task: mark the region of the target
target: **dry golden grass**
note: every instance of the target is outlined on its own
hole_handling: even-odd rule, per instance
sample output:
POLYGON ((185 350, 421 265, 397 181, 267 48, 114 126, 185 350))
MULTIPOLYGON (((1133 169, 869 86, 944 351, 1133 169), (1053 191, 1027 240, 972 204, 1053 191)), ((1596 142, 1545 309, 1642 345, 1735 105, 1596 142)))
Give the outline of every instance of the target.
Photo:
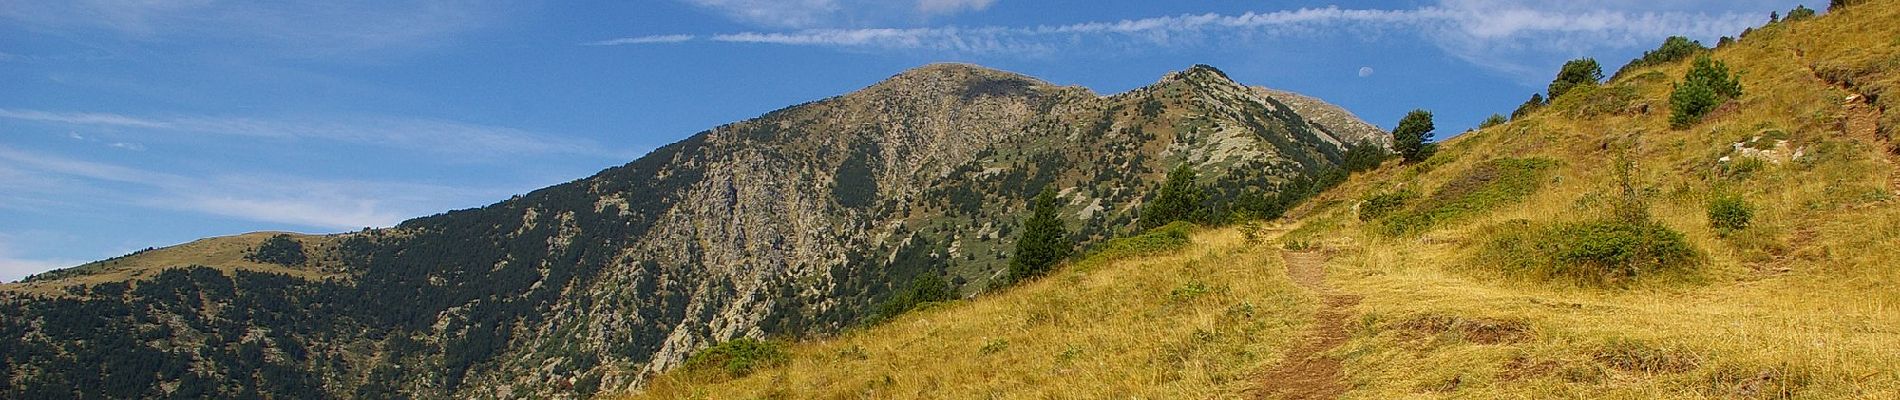
POLYGON ((20 283, 0 284, 0 291, 8 291, 52 295, 62 294, 65 287, 75 285, 93 285, 98 283, 136 281, 154 276, 166 269, 202 265, 226 271, 243 270, 286 274, 307 279, 318 280, 341 275, 322 272, 321 268, 313 266, 288 267, 280 265, 256 262, 245 259, 249 249, 254 248, 268 238, 278 234, 289 234, 304 245, 313 265, 323 263, 317 259, 336 243, 337 235, 318 236, 284 232, 254 232, 239 235, 207 238, 173 246, 135 253, 127 256, 84 264, 72 268, 83 273, 73 276, 50 280, 20 283))
POLYGON ((1242 398, 1254 385, 1254 373, 1281 357, 1281 352, 1300 338, 1310 320, 1314 298, 1287 281, 1277 250, 1266 244, 1246 245, 1237 230, 1225 229, 1194 234, 1195 244, 1177 254, 1103 262, 1084 262, 1040 280, 971 301, 960 301, 904 315, 886 324, 792 346, 790 365, 763 370, 738 380, 718 382, 682 374, 664 374, 634 398, 672 399, 819 398, 1242 398))
MULTIPOLYGON (((1687 130, 1669 130, 1667 96, 1688 63, 1647 68, 1609 85, 1626 85, 1648 112, 1559 109, 1452 139, 1435 160, 1419 166, 1395 166, 1357 177, 1293 212, 1302 228, 1287 235, 1333 250, 1330 285, 1362 298, 1351 341, 1330 353, 1345 360, 1349 398, 1900 398, 1900 201, 1895 201, 1895 168, 1877 137, 1843 128, 1848 92, 1818 77, 1810 65, 1846 65, 1871 83, 1900 80, 1900 5, 1875 0, 1835 15, 1767 27, 1714 54, 1740 75, 1746 93, 1730 108, 1687 130), (1680 232, 1704 255, 1695 272, 1642 279, 1620 288, 1583 287, 1561 282, 1530 281, 1496 272, 1482 250, 1488 227, 1508 220, 1573 221, 1603 215, 1617 188, 1612 167, 1620 155, 1637 161, 1636 177, 1657 220, 1680 232), (1407 186, 1427 193, 1476 164, 1499 157, 1544 157, 1562 162, 1542 190, 1523 201, 1438 226, 1419 237, 1387 238, 1354 217, 1352 205, 1369 193, 1407 186), (1803 154, 1742 175, 1724 174, 1717 159, 1734 155, 1731 144, 1778 130, 1803 154), (1757 208, 1752 227, 1724 238, 1709 227, 1704 206, 1715 193, 1739 194, 1757 208)), ((1311 323, 1316 297, 1287 283, 1275 250, 1238 244, 1238 234, 1230 229, 1200 233, 1195 248, 1180 254, 1073 268, 1027 286, 906 316, 886 325, 793 345, 794 362, 727 383, 664 374, 640 398, 1231 398, 1248 394, 1249 372, 1278 361, 1311 323), (1203 282, 1214 291, 1190 302, 1171 299, 1168 293, 1191 282, 1203 282), (1252 304, 1252 317, 1235 316, 1238 304, 1252 304)))

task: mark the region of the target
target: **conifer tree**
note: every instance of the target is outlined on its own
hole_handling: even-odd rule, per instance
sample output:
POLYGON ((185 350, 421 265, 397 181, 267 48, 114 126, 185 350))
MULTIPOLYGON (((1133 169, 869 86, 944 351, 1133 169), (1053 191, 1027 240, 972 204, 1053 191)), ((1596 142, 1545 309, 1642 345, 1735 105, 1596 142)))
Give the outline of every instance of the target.
POLYGON ((1059 217, 1060 209, 1056 194, 1050 188, 1045 188, 1029 203, 1031 214, 1023 223, 1023 233, 1018 239, 1009 268, 1008 281, 1017 282, 1045 274, 1058 262, 1072 254, 1074 243, 1070 240, 1067 228, 1059 217))
POLYGON ((1547 87, 1548 95, 1548 101, 1554 102, 1560 97, 1574 88, 1583 85, 1597 85, 1603 78, 1602 68, 1592 57, 1567 61, 1562 67, 1558 75, 1547 87))
POLYGON ((1403 117, 1393 132, 1396 143, 1395 147, 1406 162, 1416 162, 1429 158, 1432 152, 1432 146, 1425 142, 1432 137, 1435 128, 1432 114, 1428 111, 1418 109, 1412 111, 1403 117))
POLYGON ((1188 163, 1184 162, 1169 172, 1167 179, 1154 202, 1143 210, 1140 219, 1142 229, 1149 229, 1177 221, 1200 221, 1205 215, 1201 206, 1207 197, 1204 189, 1198 183, 1198 174, 1188 163))
POLYGON ((1672 92, 1670 98, 1672 112, 1670 121, 1673 128, 1682 129, 1699 122, 1701 118, 1721 104, 1742 94, 1742 88, 1738 78, 1730 74, 1725 64, 1705 55, 1696 58, 1683 80, 1672 92))
POLYGON ((1515 120, 1526 116, 1537 109, 1546 105, 1542 94, 1536 93, 1532 93, 1532 97, 1511 113, 1511 119, 1515 120))

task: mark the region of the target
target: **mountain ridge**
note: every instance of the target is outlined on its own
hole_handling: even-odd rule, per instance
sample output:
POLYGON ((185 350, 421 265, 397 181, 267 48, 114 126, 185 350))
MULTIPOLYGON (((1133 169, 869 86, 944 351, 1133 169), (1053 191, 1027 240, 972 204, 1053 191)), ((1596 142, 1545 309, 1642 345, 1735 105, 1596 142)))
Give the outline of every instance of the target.
MULTIPOLYGON (((81 304, 110 309, 114 328, 78 338, 157 335, 158 355, 184 337, 221 337, 206 356, 181 360, 192 368, 134 388, 175 386, 194 379, 216 382, 257 368, 322 378, 271 382, 288 392, 397 393, 420 397, 584 395, 600 388, 637 385, 712 343, 738 337, 832 333, 874 317, 877 305, 918 275, 942 275, 961 295, 987 291, 1003 271, 1024 200, 1045 186, 1062 192, 1078 240, 1091 245, 1132 230, 1145 199, 1167 169, 1184 161, 1205 170, 1203 184, 1248 202, 1219 203, 1225 212, 1278 212, 1281 194, 1338 167, 1346 147, 1363 142, 1384 146, 1377 129, 1339 136, 1302 118, 1296 109, 1203 65, 1167 75, 1153 85, 1111 95, 968 64, 931 64, 903 72, 857 91, 784 108, 694 134, 623 165, 484 206, 411 219, 389 228, 289 238, 308 258, 285 268, 334 274, 319 281, 276 276, 218 263, 259 251, 267 234, 213 240, 223 251, 196 255, 169 247, 131 255, 120 264, 146 267, 127 281, 70 284, 104 268, 80 269, 6 290, 15 315, 0 319, 0 328, 26 329, 81 304), (244 321, 279 321, 272 309, 232 310, 223 302, 190 301, 161 293, 204 291, 332 310, 322 324, 299 328, 259 322, 271 335, 234 335, 244 321), (239 356, 255 350, 271 355, 253 363, 239 356)), ((19 357, 53 363, 93 350, 38 338, 17 344, 19 357)), ((232 396, 243 388, 211 384, 211 397, 232 396)), ((36 376, 51 383, 75 376, 36 376)))

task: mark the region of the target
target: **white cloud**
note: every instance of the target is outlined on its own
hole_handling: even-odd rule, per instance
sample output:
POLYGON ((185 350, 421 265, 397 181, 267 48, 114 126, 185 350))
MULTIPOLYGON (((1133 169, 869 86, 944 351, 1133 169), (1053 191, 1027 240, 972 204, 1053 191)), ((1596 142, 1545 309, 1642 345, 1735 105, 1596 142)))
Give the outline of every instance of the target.
POLYGON ((826 21, 843 9, 837 0, 686 0, 689 4, 717 11, 733 19, 750 24, 774 27, 806 27, 816 25, 826 21))
POLYGON ((917 10, 922 13, 927 14, 947 14, 958 13, 968 11, 979 11, 984 10, 996 2, 996 0, 917 0, 917 10))
MULTIPOLYGON (((50 122, 74 125, 96 125, 147 128, 170 128, 169 124, 162 122, 114 114, 77 112, 73 113, 60 113, 32 110, 17 110, 0 108, 0 118, 42 122, 50 122)), ((77 139, 84 139, 76 133, 69 134, 77 139)))
POLYGON ((289 118, 266 119, 219 116, 146 117, 94 112, 54 112, 35 110, 0 109, 0 118, 67 125, 139 129, 169 132, 195 133, 293 140, 319 140, 362 144, 470 156, 501 154, 564 154, 624 158, 627 152, 606 150, 591 141, 556 137, 517 129, 429 119, 375 117, 289 118))
POLYGON ((480 28, 507 16, 513 6, 503 2, 444 0, 401 0, 389 1, 355 0, 312 2, 265 2, 221 0, 149 1, 95 0, 37 1, 28 0, 0 0, 0 18, 23 28, 46 32, 101 31, 140 41, 153 42, 190 38, 242 44, 247 49, 259 49, 306 56, 321 56, 422 47, 442 42, 456 34, 480 28))
POLYGON ((658 35, 622 38, 584 43, 582 45, 593 46, 610 46, 615 45, 638 44, 678 43, 693 40, 696 36, 683 34, 676 34, 672 35, 658 35))
POLYGON ((714 11, 741 23, 770 28, 809 28, 854 26, 891 21, 914 21, 949 15, 986 10, 998 0, 925 0, 903 1, 873 0, 682 0, 689 4, 714 11))
POLYGON ((1368 77, 1374 74, 1374 69, 1370 67, 1365 67, 1361 66, 1357 71, 1357 75, 1360 77, 1368 77))
MULTIPOLYGON (((1249 41, 1329 35, 1368 37, 1394 31, 1417 35, 1454 56, 1475 64, 1507 72, 1543 74, 1542 68, 1533 66, 1606 48, 1651 47, 1669 35, 1683 35, 1709 42, 1761 22, 1757 13, 1685 11, 1680 5, 1658 2, 1621 1, 1581 3, 1484 0, 1446 0, 1435 5, 1411 9, 1388 10, 1329 7, 1237 14, 1194 14, 1061 25, 893 28, 805 29, 777 32, 740 32, 710 35, 703 41, 869 49, 939 51, 976 54, 1033 56, 1056 51, 1098 51, 1100 47, 1172 48, 1182 46, 1228 46, 1249 41)), ((986 7, 991 1, 925 0, 918 7, 986 7)), ((835 2, 826 1, 793 8, 794 1, 780 6, 807 11, 837 6, 835 2)), ((739 0, 701 0, 705 3, 751 3, 739 0)))
MULTIPOLYGON (((65 198, 81 192, 90 200, 113 202, 147 208, 177 210, 256 221, 335 229, 389 226, 406 218, 434 211, 442 204, 466 201, 470 199, 501 197, 501 191, 471 190, 417 183, 350 180, 327 180, 290 176, 254 174, 233 174, 199 177, 149 171, 122 166, 33 153, 0 147, 0 160, 10 168, 0 169, 0 182, 17 191, 8 196, 20 196, 37 194, 65 198)), ((11 197, 0 197, 0 203, 31 200, 11 197)))

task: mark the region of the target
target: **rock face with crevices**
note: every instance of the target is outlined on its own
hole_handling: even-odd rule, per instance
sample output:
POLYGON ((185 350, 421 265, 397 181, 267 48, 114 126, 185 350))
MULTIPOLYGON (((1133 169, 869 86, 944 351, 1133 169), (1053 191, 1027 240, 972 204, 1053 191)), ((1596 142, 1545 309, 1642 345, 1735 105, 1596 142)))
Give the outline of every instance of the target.
MULTIPOLYGON (((397 227, 301 239, 327 244, 310 257, 311 268, 343 275, 323 282, 252 272, 186 268, 156 271, 126 282, 81 285, 73 273, 35 285, 68 288, 59 296, 16 292, 0 302, 1 369, 13 372, 0 397, 73 394, 90 373, 27 367, 79 362, 102 350, 84 343, 120 340, 147 348, 173 372, 119 377, 133 398, 193 394, 197 397, 346 397, 391 394, 428 398, 562 398, 639 385, 652 373, 676 366, 695 351, 732 338, 824 334, 865 321, 896 290, 923 273, 944 275, 963 295, 984 291, 1004 272, 1028 197, 1047 187, 1063 194, 1066 218, 1084 246, 1132 231, 1143 203, 1174 164, 1191 163, 1218 197, 1209 207, 1226 215, 1261 206, 1229 199, 1264 199, 1338 165, 1348 145, 1390 146, 1390 135, 1314 98, 1241 85, 1212 67, 1198 66, 1166 75, 1156 84, 1108 97, 1011 73, 962 64, 937 64, 913 69, 853 93, 790 107, 700 133, 622 166, 487 206, 405 221, 397 227), (87 331, 48 330, 48 324, 89 309, 111 310, 99 316, 110 328, 87 331)), ((128 257, 181 256, 173 248, 128 257)))

